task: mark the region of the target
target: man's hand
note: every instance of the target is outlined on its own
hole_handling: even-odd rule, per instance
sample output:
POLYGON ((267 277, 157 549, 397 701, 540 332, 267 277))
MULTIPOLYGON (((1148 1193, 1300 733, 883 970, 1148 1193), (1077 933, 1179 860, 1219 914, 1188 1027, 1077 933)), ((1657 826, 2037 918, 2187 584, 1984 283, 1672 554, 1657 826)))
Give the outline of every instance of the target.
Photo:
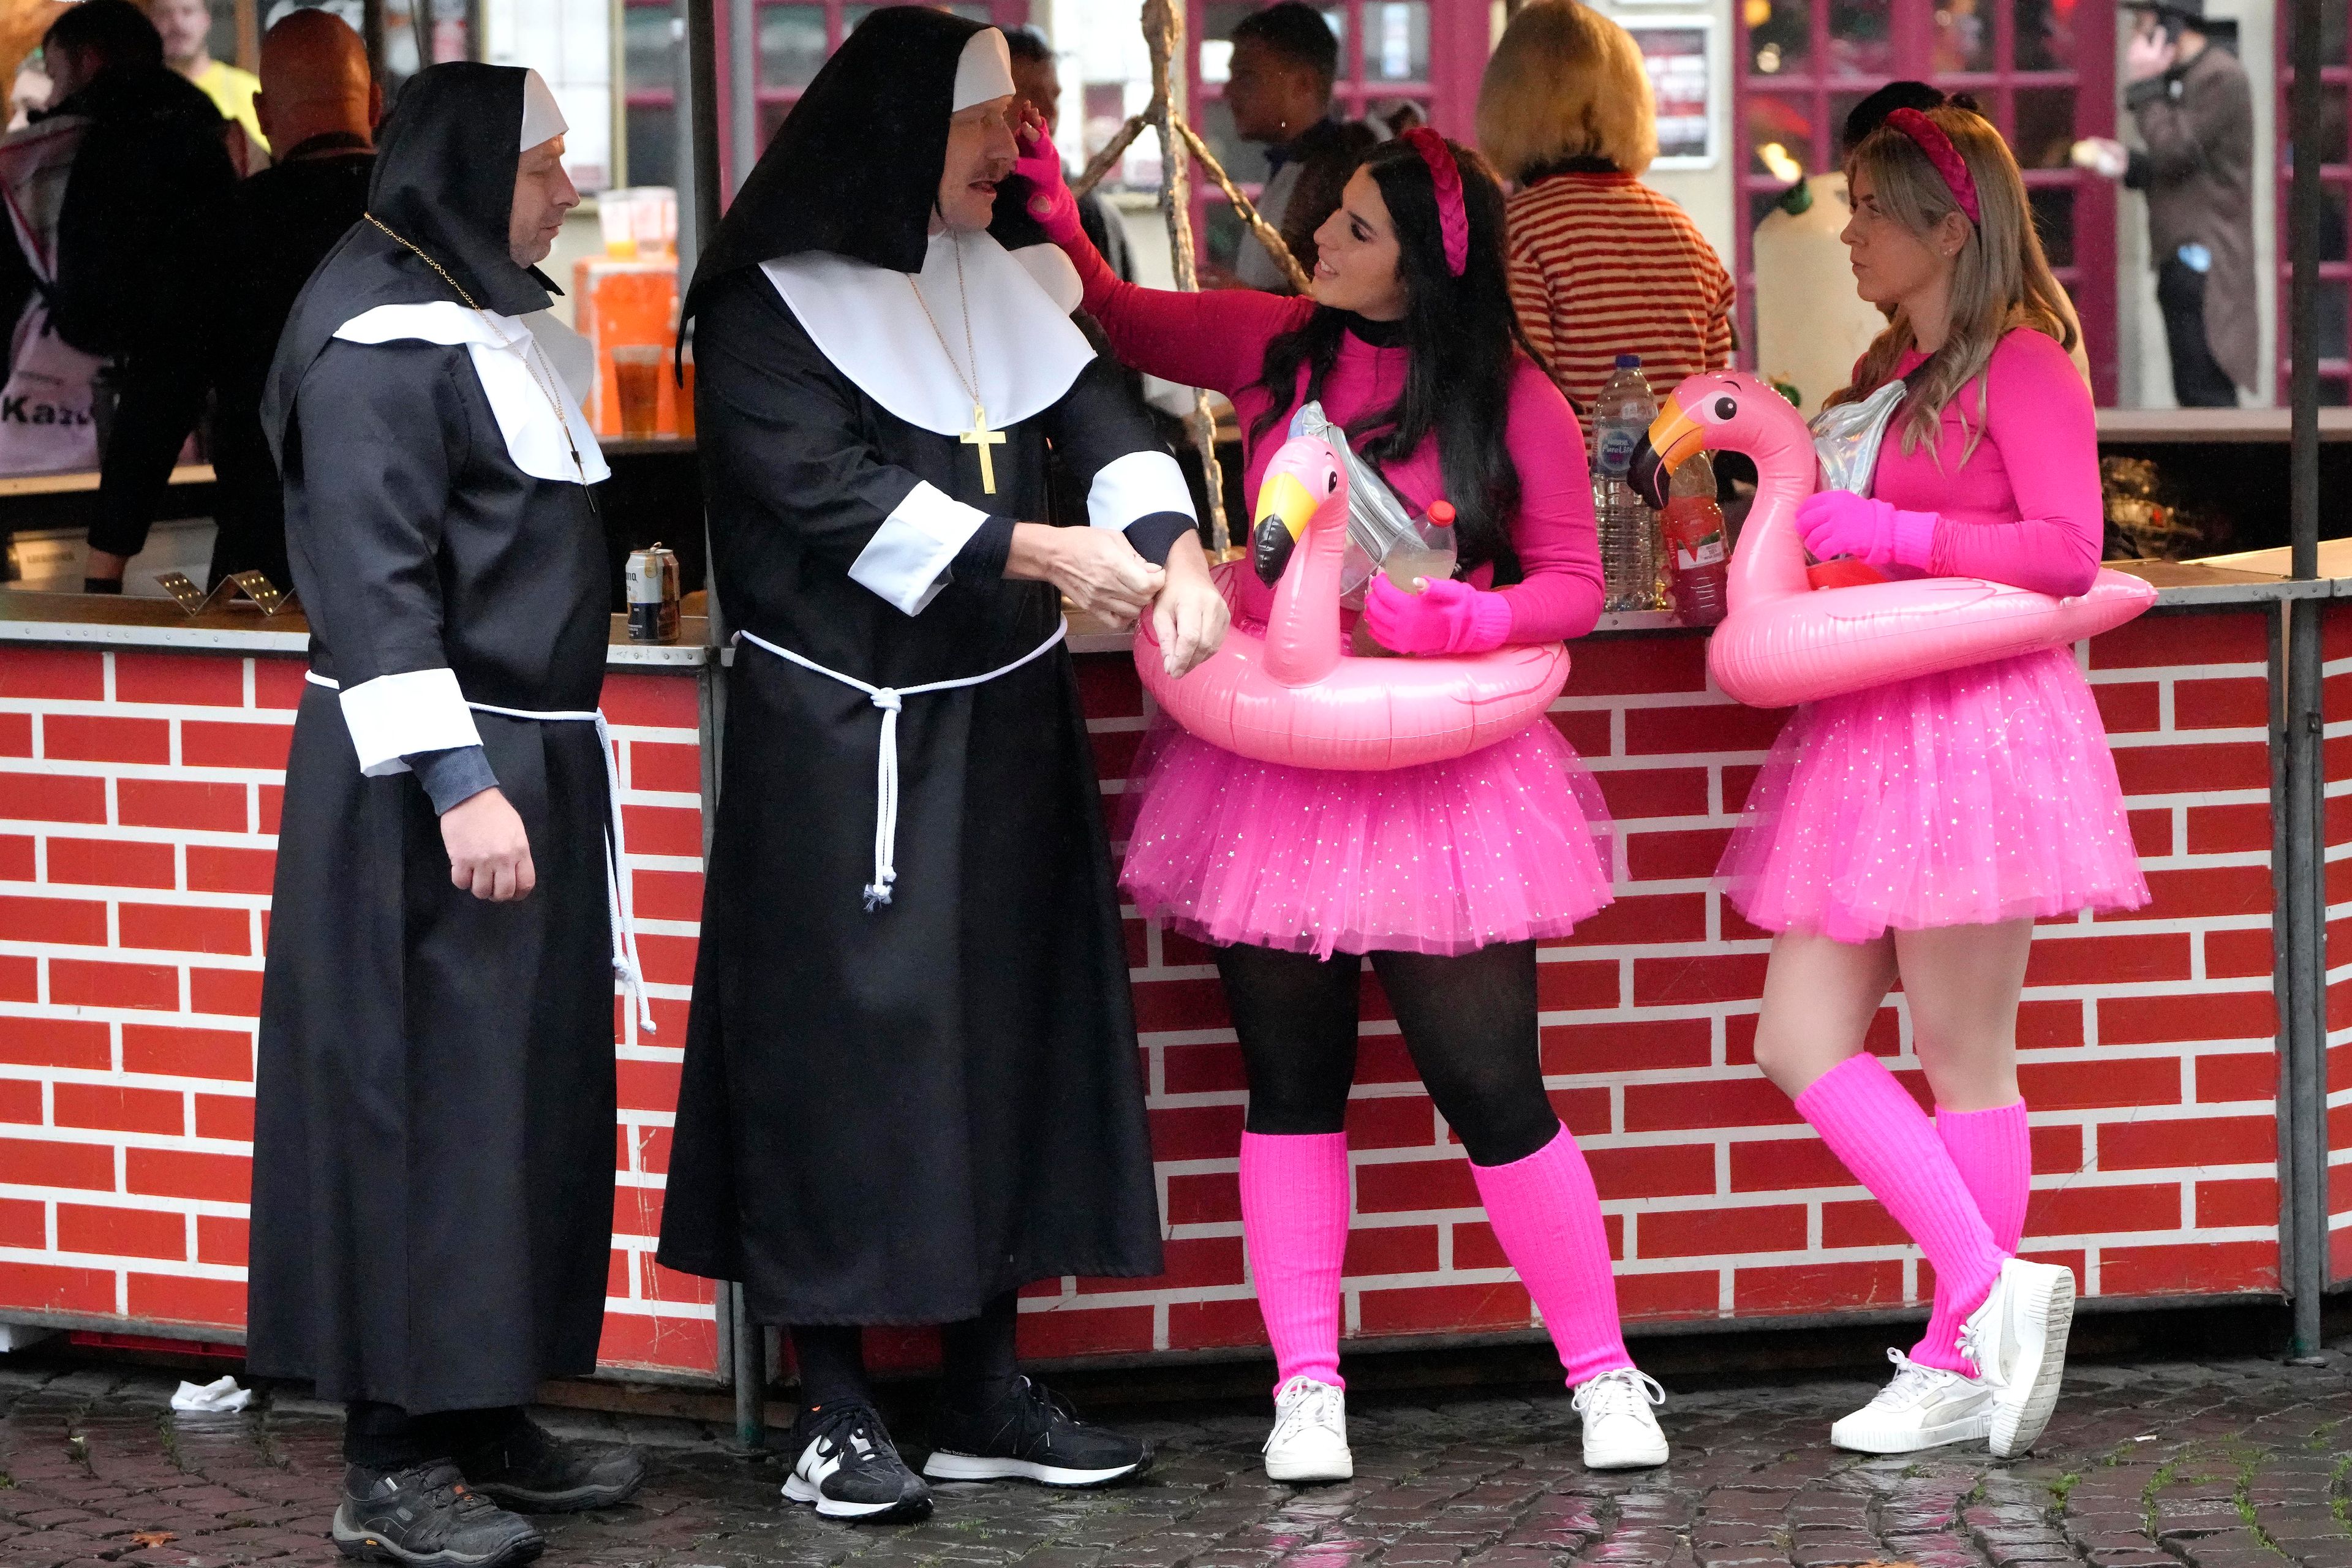
POLYGON ((2127 81, 2134 84, 2162 76, 2175 66, 2179 53, 2177 42, 2159 26, 2137 30, 2126 46, 2126 63, 2127 81))
POLYGON ((2123 177, 2129 166, 2129 151, 2123 143, 2111 138, 2091 137, 2075 141, 2071 147, 2071 162, 2077 167, 2092 171, 2105 178, 2118 179, 2123 177))
POLYGON ((1229 607, 1210 575, 1207 561, 1196 534, 1185 534, 1171 547, 1165 570, 1165 584, 1152 605, 1152 628, 1162 653, 1164 668, 1171 678, 1181 678, 1217 651, 1229 626, 1229 607))
POLYGON ((455 886, 488 901, 513 901, 530 895, 535 885, 535 870, 524 824, 500 790, 495 787, 481 791, 441 815, 440 825, 455 886))
POLYGON ((1167 574, 1138 554, 1123 534, 1098 529, 1015 523, 1004 574, 1008 579, 1052 582, 1081 611, 1120 629, 1130 626, 1161 592, 1167 574))

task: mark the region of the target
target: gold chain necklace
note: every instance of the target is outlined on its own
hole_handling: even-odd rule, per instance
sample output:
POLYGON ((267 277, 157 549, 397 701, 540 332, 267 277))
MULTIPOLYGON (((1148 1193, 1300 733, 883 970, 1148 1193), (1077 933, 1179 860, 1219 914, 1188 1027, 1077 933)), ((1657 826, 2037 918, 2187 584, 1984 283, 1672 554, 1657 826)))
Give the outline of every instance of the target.
MULTIPOLYGON (((564 437, 573 465, 593 511, 597 510, 593 492, 585 478, 584 468, 564 409, 551 383, 541 374, 532 356, 540 351, 526 327, 527 342, 521 356, 535 386, 542 393, 564 437)), ((369 212, 362 215, 371 225, 417 257, 459 296, 461 301, 488 321, 491 316, 445 268, 425 252, 369 212)))
POLYGON ((960 236, 952 239, 969 362, 973 368, 970 379, 954 359, 950 346, 922 295, 915 274, 907 275, 911 289, 961 387, 972 399, 973 425, 959 437, 962 444, 977 447, 985 494, 997 494, 991 447, 1003 444, 1006 438, 1003 431, 991 429, 981 395, 974 383, 977 376, 976 353, 973 350, 969 301, 962 268, 960 236))

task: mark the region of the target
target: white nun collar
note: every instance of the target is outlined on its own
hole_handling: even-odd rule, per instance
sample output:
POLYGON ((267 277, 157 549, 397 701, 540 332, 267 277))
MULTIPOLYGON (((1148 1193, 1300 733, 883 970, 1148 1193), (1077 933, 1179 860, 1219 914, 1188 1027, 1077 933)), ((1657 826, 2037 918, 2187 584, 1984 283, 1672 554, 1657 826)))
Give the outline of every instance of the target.
MULTIPOLYGON (((764 263, 761 268, 825 357, 865 393, 898 418, 936 434, 957 437, 972 426, 963 300, 958 291, 957 235, 932 236, 916 293, 908 276, 828 252, 804 252, 764 263)), ((1024 247, 1017 255, 983 232, 961 236, 962 279, 969 296, 971 353, 978 361, 975 385, 992 427, 1004 428, 1032 417, 1061 399, 1095 355, 1068 314, 1076 306, 1075 269, 1053 246, 1024 247)))

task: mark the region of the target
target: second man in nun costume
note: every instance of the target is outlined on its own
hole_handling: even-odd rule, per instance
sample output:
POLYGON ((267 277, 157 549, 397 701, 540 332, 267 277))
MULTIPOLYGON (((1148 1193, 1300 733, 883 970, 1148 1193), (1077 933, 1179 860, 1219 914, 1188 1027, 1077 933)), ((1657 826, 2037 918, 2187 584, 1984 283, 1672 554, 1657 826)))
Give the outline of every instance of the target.
POLYGON ((908 6, 875 12, 831 58, 779 131, 702 258, 687 302, 698 363, 698 419, 718 590, 737 645, 660 1261, 675 1269, 740 1282, 756 1320, 788 1326, 803 1393, 785 1495, 833 1518, 896 1521, 929 1514, 928 1479, 1106 1486, 1143 1471, 1146 1445, 1078 1419, 1015 1366, 1016 1292, 1058 1276, 1148 1277, 1160 1270, 1160 1227, 1121 921, 1060 600, 1119 624, 1150 614, 1174 668, 1213 652, 1226 625, 1181 473, 1113 362, 1095 355, 1073 321, 1077 279, 1058 250, 991 222, 1016 155, 1008 47, 995 28, 908 6), (862 1327, 941 1324, 946 1378, 921 1478, 903 1461, 869 1398, 862 1327), (1082 491, 1089 527, 1045 527, 1048 446, 1082 491))
POLYGON ((564 375, 588 367, 583 343, 548 315, 550 284, 536 269, 576 195, 562 166, 563 120, 544 81, 521 68, 450 62, 415 76, 383 132, 365 210, 303 289, 281 339, 261 413, 284 476, 291 573, 310 622, 310 669, 291 741, 259 1030, 247 1362, 256 1374, 304 1379, 347 1407, 344 1493, 331 1532, 344 1555, 404 1563, 494 1568, 537 1554, 544 1539, 520 1514, 616 1504, 637 1488, 643 1464, 630 1449, 558 1442, 523 1415, 544 1380, 593 1372, 605 1297, 614 1173, 614 982, 626 927, 610 902, 607 763, 596 714, 608 634, 604 545, 589 487, 607 471, 564 375))

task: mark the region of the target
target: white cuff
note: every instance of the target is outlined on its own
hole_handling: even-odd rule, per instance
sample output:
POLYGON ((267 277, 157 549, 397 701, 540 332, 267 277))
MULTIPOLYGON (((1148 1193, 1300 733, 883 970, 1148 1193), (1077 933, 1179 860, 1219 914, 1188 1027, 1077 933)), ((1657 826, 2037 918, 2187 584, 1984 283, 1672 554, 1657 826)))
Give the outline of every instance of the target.
POLYGON ((950 564, 972 534, 987 521, 987 514, 951 499, 926 481, 919 481, 888 516, 848 570, 849 577, 908 616, 919 615, 946 584, 950 564))
POLYGON ((1189 488, 1175 459, 1163 451, 1133 451, 1112 461, 1097 472, 1087 492, 1089 526, 1121 531, 1140 518, 1165 511, 1198 521, 1189 488))
POLYGON ((480 738, 453 671, 446 667, 382 676, 340 691, 341 706, 363 775, 382 776, 408 771, 404 754, 481 744, 480 738))

